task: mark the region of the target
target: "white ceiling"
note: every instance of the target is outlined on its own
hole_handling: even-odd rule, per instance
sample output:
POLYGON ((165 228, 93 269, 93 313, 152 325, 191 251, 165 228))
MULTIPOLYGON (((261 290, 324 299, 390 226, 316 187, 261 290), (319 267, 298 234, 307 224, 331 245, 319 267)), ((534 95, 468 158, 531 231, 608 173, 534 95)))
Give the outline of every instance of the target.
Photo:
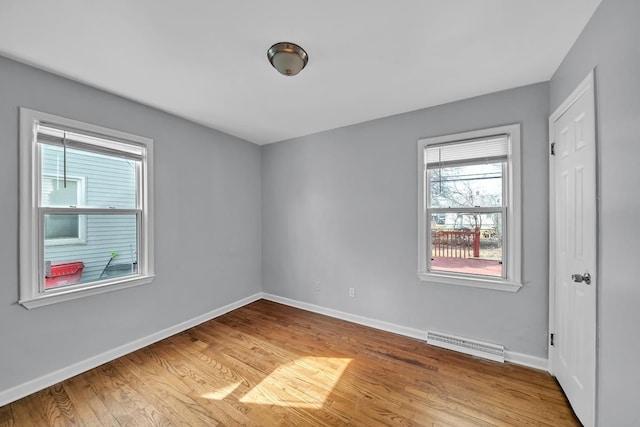
POLYGON ((157 108, 259 144, 268 143, 514 87, 549 80, 601 0, 267 0, 0 0, 0 54, 157 108), (274 42, 289 41, 302 45, 309 54, 309 65, 294 78, 280 75, 269 64, 265 53, 274 42))

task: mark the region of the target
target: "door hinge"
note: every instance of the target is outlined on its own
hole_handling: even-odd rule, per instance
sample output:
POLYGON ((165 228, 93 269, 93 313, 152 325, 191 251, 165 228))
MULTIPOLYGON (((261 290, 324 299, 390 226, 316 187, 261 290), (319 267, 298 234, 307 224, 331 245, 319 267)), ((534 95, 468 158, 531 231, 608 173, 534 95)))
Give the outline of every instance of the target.
POLYGON ((550 336, 550 344, 551 346, 555 346, 554 341, 555 334, 553 333, 551 333, 550 336))
POLYGON ((555 151, 555 147, 556 143, 555 142, 551 144, 551 148, 550 149, 551 155, 555 156, 556 155, 555 151))

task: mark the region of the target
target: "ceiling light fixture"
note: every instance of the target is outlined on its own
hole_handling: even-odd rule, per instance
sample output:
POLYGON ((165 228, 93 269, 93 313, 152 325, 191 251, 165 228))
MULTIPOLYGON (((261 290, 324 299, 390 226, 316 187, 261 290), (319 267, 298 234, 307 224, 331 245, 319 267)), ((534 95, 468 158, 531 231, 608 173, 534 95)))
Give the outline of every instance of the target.
POLYGON ((308 61, 308 55, 304 49, 294 43, 286 42, 279 42, 270 47, 267 53, 268 58, 271 64, 277 71, 286 76, 293 76, 299 73, 306 65, 308 61))

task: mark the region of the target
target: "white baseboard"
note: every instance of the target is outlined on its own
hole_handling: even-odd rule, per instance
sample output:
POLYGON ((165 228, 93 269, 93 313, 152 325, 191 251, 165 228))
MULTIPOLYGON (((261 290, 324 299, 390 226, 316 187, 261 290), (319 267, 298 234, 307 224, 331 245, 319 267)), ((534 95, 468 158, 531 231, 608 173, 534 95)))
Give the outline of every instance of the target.
POLYGON ((548 359, 529 355, 505 350, 505 361, 516 364, 532 368, 549 372, 548 359))
POLYGON ((123 356, 144 347, 210 320, 262 298, 262 294, 260 292, 173 326, 100 354, 19 385, 0 392, 0 407, 60 382, 123 356))
MULTIPOLYGON (((261 298, 297 308, 317 313, 382 330, 417 339, 424 341, 426 346, 427 331, 417 329, 365 317, 344 312, 275 295, 267 293, 263 293, 261 298)), ((515 352, 505 350, 505 361, 516 364, 540 370, 548 371, 548 363, 547 359, 515 352)))
POLYGON ((266 293, 262 293, 264 299, 280 303, 286 305, 321 314, 358 324, 393 333, 425 341, 427 335, 426 331, 416 329, 395 324, 374 319, 352 314, 320 306, 286 298, 266 293))

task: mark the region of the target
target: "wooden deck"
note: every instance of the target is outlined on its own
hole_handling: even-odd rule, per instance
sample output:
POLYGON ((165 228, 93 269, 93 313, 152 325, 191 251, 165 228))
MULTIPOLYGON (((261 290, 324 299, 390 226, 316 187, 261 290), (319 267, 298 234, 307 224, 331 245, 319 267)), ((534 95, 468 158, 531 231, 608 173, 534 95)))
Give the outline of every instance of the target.
POLYGON ((154 426, 173 425, 193 426, 236 425, 271 426, 456 426, 579 426, 554 378, 546 373, 513 365, 491 362, 428 346, 423 342, 261 300, 10 404, 0 408, 0 426, 113 426, 136 425, 154 426))
POLYGON ((458 273, 475 274, 502 277, 502 265, 499 261, 495 260, 468 258, 438 257, 433 257, 431 266, 433 270, 446 271, 458 273))

